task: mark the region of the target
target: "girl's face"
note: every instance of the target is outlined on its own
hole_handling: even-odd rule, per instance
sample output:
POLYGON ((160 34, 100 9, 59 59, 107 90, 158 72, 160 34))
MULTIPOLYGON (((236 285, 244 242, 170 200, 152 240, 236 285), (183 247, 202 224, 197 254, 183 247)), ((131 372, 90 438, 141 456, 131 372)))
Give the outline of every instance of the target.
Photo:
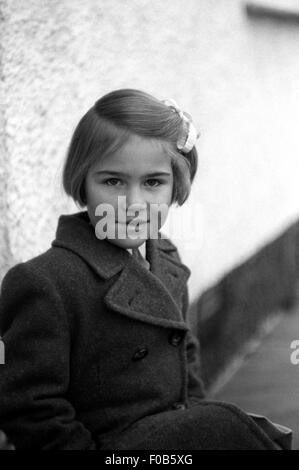
POLYGON ((145 239, 150 237, 150 224, 157 223, 153 221, 155 210, 149 210, 163 204, 162 222, 159 218, 158 226, 159 230, 166 220, 171 201, 173 186, 173 175, 170 158, 161 142, 156 139, 146 139, 136 136, 131 136, 127 142, 113 154, 101 159, 89 169, 85 182, 85 186, 88 212, 91 223, 95 227, 104 216, 95 215, 96 207, 101 204, 108 204, 112 211, 105 214, 107 222, 112 230, 112 235, 107 234, 108 241, 124 248, 130 248, 137 247, 143 243, 145 239), (135 219, 135 227, 138 218, 142 220, 142 236, 134 239, 128 235, 128 222, 132 229, 132 220, 135 219), (119 233, 126 234, 126 236, 119 236, 119 233))

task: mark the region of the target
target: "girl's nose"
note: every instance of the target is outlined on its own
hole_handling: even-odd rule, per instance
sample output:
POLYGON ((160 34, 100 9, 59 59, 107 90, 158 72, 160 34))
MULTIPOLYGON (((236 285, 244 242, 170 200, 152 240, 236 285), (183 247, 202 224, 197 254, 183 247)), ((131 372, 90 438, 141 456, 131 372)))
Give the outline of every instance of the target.
POLYGON ((133 187, 128 190, 126 194, 126 210, 130 212, 131 213, 127 214, 127 219, 136 218, 134 217, 139 217, 143 218, 146 212, 147 205, 145 200, 140 189, 140 188, 133 187))
POLYGON ((140 188, 134 186, 134 187, 129 188, 126 194, 126 198, 127 208, 128 208, 133 205, 135 206, 142 205, 144 206, 145 205, 145 201, 141 191, 140 188))

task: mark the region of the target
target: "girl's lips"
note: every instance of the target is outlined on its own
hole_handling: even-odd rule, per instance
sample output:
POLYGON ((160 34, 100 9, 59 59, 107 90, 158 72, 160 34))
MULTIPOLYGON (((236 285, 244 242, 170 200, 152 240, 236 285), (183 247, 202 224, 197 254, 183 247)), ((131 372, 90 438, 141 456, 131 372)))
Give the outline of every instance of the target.
POLYGON ((129 223, 134 221, 134 224, 138 224, 137 223, 141 225, 146 224, 150 221, 138 220, 133 219, 127 222, 122 222, 116 221, 116 223, 126 225, 130 224, 129 223))

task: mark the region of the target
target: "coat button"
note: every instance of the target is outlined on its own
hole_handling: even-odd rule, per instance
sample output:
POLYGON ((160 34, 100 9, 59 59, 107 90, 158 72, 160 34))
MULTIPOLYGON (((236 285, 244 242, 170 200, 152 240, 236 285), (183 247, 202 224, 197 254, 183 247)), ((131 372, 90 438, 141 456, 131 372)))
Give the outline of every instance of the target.
POLYGON ((181 342, 183 338, 183 333, 179 332, 173 332, 169 337, 169 343, 174 346, 178 346, 181 342))
POLYGON ((134 361, 140 360, 142 359, 148 355, 148 349, 146 348, 141 348, 137 350, 136 351, 131 359, 134 361))
POLYGON ((187 408, 185 404, 183 403, 178 403, 180 402, 173 404, 172 407, 174 410, 185 410, 187 408))

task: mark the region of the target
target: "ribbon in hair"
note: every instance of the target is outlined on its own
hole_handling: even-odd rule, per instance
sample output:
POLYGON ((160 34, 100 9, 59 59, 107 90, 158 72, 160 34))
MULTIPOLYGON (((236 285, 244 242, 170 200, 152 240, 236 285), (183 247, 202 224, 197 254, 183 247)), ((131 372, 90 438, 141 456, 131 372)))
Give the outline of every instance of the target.
POLYGON ((173 109, 173 111, 178 113, 178 114, 182 120, 183 124, 183 131, 179 137, 177 143, 177 149, 184 153, 189 153, 193 148, 196 142, 200 135, 197 131, 193 123, 192 118, 189 114, 181 110, 181 109, 178 105, 175 100, 171 99, 161 101, 166 105, 173 109))

